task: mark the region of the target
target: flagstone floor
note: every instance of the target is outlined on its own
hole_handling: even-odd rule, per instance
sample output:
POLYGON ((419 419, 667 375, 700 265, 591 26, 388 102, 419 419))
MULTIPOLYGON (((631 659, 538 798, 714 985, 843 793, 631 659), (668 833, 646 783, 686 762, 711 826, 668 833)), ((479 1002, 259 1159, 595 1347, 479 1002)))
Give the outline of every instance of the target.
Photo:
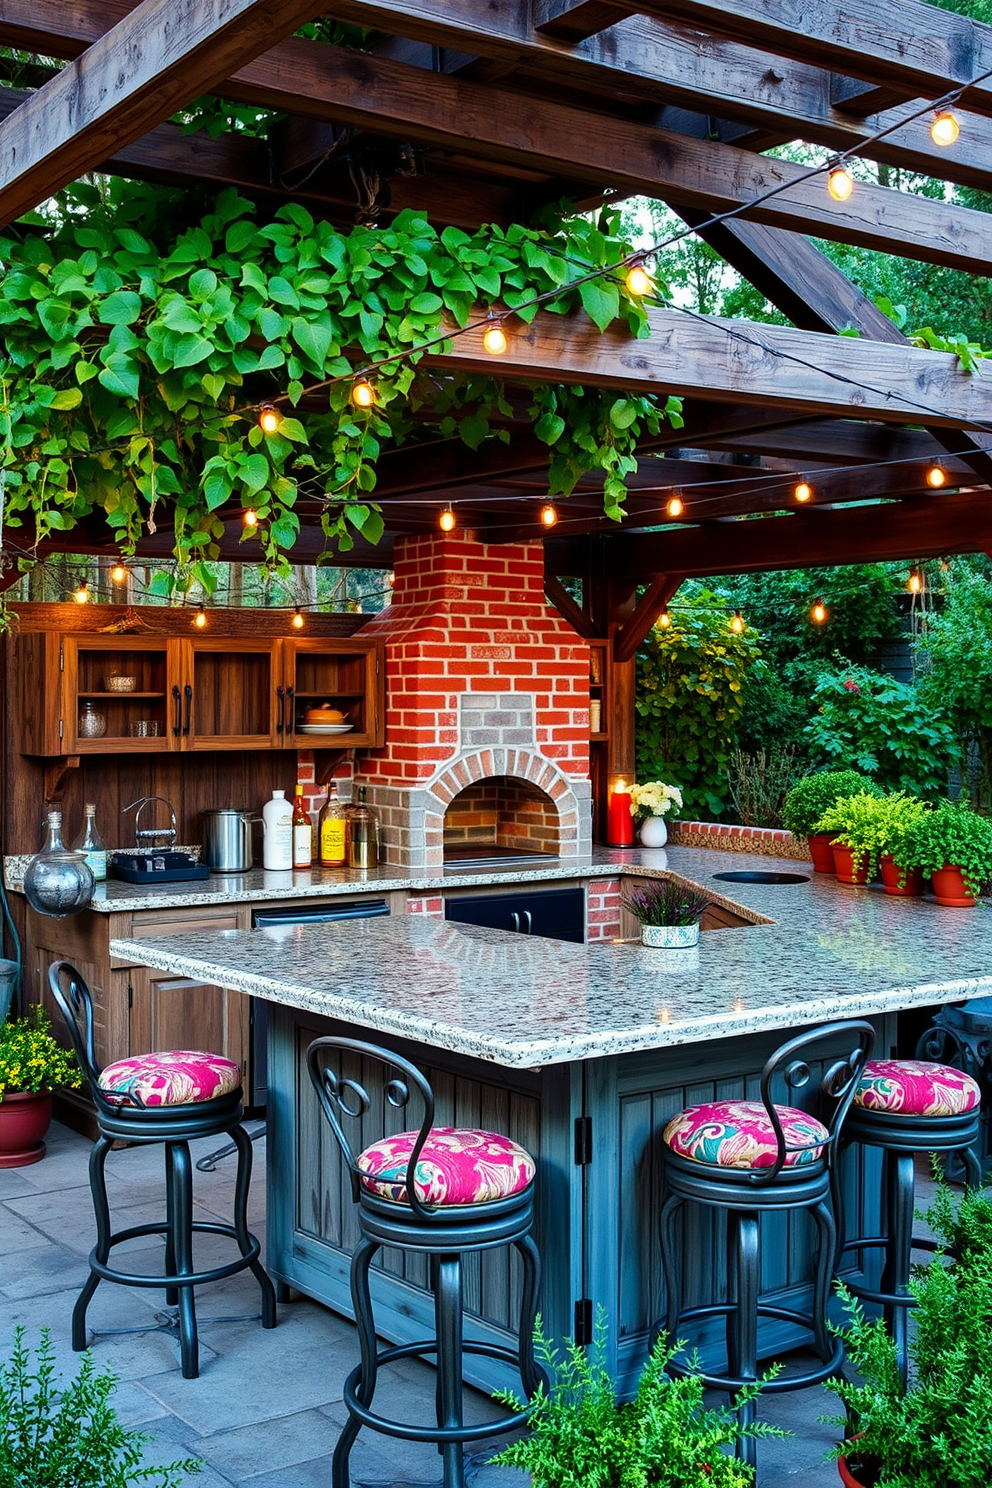
MULTIPOLYGON (((187 1480, 200 1488, 329 1488, 331 1452, 344 1417, 340 1385, 358 1357, 353 1325, 307 1299, 280 1306, 279 1326, 271 1332, 243 1316, 257 1311, 259 1293, 248 1275, 199 1291, 201 1374, 195 1382, 182 1380, 173 1339, 161 1330, 105 1335, 102 1330, 153 1327, 165 1297, 160 1292, 102 1284, 91 1306, 92 1350, 99 1365, 110 1364, 121 1380, 115 1399, 120 1418, 153 1436, 146 1451, 149 1463, 194 1455, 204 1461, 203 1473, 187 1480)), ((7 1356, 15 1328, 22 1323, 35 1343, 41 1326, 50 1326, 62 1371, 72 1372, 79 1362, 68 1344, 72 1303, 86 1276, 86 1257, 93 1241, 93 1219, 87 1180, 88 1141, 63 1127, 52 1127, 47 1158, 31 1167, 0 1172, 0 1355, 7 1356)), ((793 1433, 789 1438, 759 1443, 759 1488, 832 1488, 838 1481, 835 1465, 822 1461, 832 1433, 817 1417, 833 1413, 834 1399, 818 1389, 771 1397, 762 1413, 793 1433)), ((352 1480, 355 1485, 440 1485, 440 1460, 434 1448, 395 1441, 363 1430, 352 1456, 352 1480)), ((110 1153, 107 1171, 115 1227, 151 1222, 161 1216, 160 1149, 137 1147, 110 1153)), ((384 1411, 412 1420, 433 1410, 433 1368, 407 1360, 383 1374, 381 1400, 384 1411)), ((228 1219, 233 1195, 233 1159, 226 1159, 212 1173, 195 1173, 198 1217, 228 1219)), ((494 1447, 484 1445, 468 1462, 472 1488, 527 1488, 527 1478, 514 1470, 486 1465, 494 1447)), ((255 1234, 264 1235, 264 1139, 258 1143, 249 1219, 255 1234)), ((121 1248, 137 1272, 161 1267, 161 1242, 152 1239, 121 1248)), ((486 1397, 470 1391, 472 1419, 492 1418, 494 1407, 486 1397)), ((212 1256, 213 1237, 205 1237, 197 1259, 212 1256)), ((194 1159, 217 1144, 195 1143, 194 1159)))

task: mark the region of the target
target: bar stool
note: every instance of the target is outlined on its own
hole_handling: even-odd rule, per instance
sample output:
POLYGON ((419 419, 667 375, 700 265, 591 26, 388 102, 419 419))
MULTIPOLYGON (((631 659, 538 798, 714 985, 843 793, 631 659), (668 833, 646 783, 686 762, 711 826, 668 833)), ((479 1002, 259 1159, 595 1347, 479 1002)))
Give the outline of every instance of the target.
MULTIPOLYGON (((874 1029, 865 1021, 848 1021, 798 1036, 777 1049, 766 1064, 760 1079, 760 1100, 720 1101, 688 1108, 668 1122, 663 1132, 666 1197, 660 1216, 661 1245, 668 1300, 665 1328, 672 1343, 680 1337, 684 1322, 721 1316, 726 1319, 727 1373, 707 1369, 701 1375, 706 1385, 735 1394, 758 1379, 758 1319, 775 1318, 811 1330, 822 1364, 799 1374, 766 1383, 769 1394, 814 1385, 836 1372, 843 1358, 842 1345, 830 1338, 827 1313, 836 1247, 836 1233, 830 1199, 832 1161, 840 1132, 874 1042, 874 1029), (811 1315, 759 1301, 761 1266, 760 1215, 806 1209, 816 1224, 819 1240, 811 1315), (682 1308, 682 1272, 676 1260, 678 1219, 687 1201, 727 1212, 728 1302, 682 1308), (811 1077, 809 1058, 818 1045, 851 1038, 852 1052, 828 1065, 819 1084, 820 1104, 829 1120, 773 1100, 773 1085, 781 1078, 789 1091, 807 1086, 811 1077)), ((746 1435, 738 1444, 738 1456, 753 1467, 756 1461, 755 1438, 746 1435)), ((737 1407, 742 1427, 755 1422, 754 1401, 737 1407)), ((677 1376, 690 1372, 689 1366, 673 1361, 668 1368, 677 1376)))
POLYGON ((249 1268, 260 1285, 262 1327, 273 1328, 277 1320, 274 1288, 260 1261, 260 1244, 247 1228, 247 1205, 252 1163, 251 1143, 242 1126, 240 1066, 220 1056, 193 1050, 156 1053, 124 1059, 100 1069, 96 1059, 93 1003, 88 987, 79 972, 64 960, 49 967, 49 984, 64 1018, 96 1108, 99 1135, 90 1153, 89 1176, 98 1236, 89 1258, 89 1276, 73 1309, 72 1348, 78 1352, 86 1348, 86 1311, 101 1279, 135 1287, 165 1288, 167 1306, 177 1306, 182 1375, 189 1380, 198 1376, 198 1341, 193 1289, 249 1268), (166 1223, 142 1224, 112 1233, 105 1177, 105 1160, 115 1141, 165 1144, 166 1223), (190 1140, 227 1133, 239 1149, 232 1225, 193 1220, 190 1140), (111 1247, 128 1240, 157 1233, 166 1235, 165 1274, 156 1276, 129 1273, 110 1266, 111 1247), (236 1261, 199 1271, 193 1270, 193 1233, 219 1234, 234 1240, 240 1253, 236 1261))
POLYGON ((879 1290, 848 1280, 848 1289, 860 1299, 881 1305, 896 1348, 900 1378, 905 1386, 908 1367, 908 1312, 916 1304, 908 1289, 912 1249, 937 1250, 935 1242, 912 1235, 915 1207, 915 1154, 925 1152, 962 1155, 968 1185, 979 1186, 982 1172, 974 1151, 979 1132, 981 1090, 976 1080, 952 1066, 916 1060, 872 1060, 867 1063, 844 1129, 844 1146, 855 1142, 883 1150, 884 1234, 846 1240, 838 1186, 835 1198, 840 1230, 839 1257, 849 1250, 883 1249, 884 1263, 879 1290))
POLYGON ((351 1261, 351 1290, 362 1360, 345 1381, 342 1397, 349 1416, 333 1453, 332 1488, 350 1488, 349 1456, 362 1424, 399 1440, 437 1443, 443 1461, 443 1488, 464 1488, 463 1444, 509 1432, 526 1422, 529 1408, 484 1425, 463 1425, 462 1357, 465 1352, 510 1362, 519 1370, 527 1402, 547 1376, 534 1359, 533 1336, 540 1279, 540 1257, 532 1235, 535 1164, 527 1152, 505 1136, 485 1131, 433 1126, 435 1096, 421 1071, 387 1049, 351 1039, 328 1036, 313 1041, 306 1052, 310 1078, 349 1171, 361 1235, 351 1261), (378 1351, 368 1275, 376 1252, 385 1244, 429 1256, 435 1309, 435 1338, 378 1351), (517 1349, 463 1339, 462 1255, 513 1244, 523 1262, 523 1287, 517 1349), (395 1109, 405 1108, 414 1089, 422 1100, 425 1114, 420 1128, 384 1138, 355 1156, 342 1128, 340 1117, 363 1118, 372 1102, 360 1082, 340 1075, 341 1055, 376 1060, 387 1068, 383 1100, 395 1109), (404 1424, 372 1411, 378 1368, 394 1360, 432 1354, 437 1358, 436 1426, 404 1424))

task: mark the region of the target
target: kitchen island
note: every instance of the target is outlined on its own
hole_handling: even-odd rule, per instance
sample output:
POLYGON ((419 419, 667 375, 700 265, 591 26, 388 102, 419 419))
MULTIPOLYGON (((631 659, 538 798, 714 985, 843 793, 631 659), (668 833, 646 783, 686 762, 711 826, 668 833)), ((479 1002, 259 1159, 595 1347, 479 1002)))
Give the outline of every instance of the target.
MULTIPOLYGON (((589 870, 602 874, 606 856, 625 878, 674 871, 718 896, 746 924, 705 934, 691 965, 630 943, 572 945, 409 915, 296 929, 275 939, 244 929, 110 943, 113 956, 233 987, 271 1002, 268 1266, 279 1281, 349 1313, 347 1266, 357 1232, 347 1181, 306 1079, 303 1057, 310 1038, 331 1030, 382 1040, 426 1069, 438 1094, 438 1124, 484 1125, 505 1132, 533 1152, 539 1163, 538 1239, 546 1263, 541 1309, 553 1334, 583 1333, 600 1304, 610 1322, 608 1362, 625 1387, 631 1384, 664 1301, 656 1223, 661 1201, 660 1133, 667 1119, 687 1103, 755 1095, 761 1068, 770 1051, 794 1030, 862 1014, 874 1018, 883 1055, 893 1047, 897 1011, 992 993, 992 923, 984 912, 959 913, 811 878, 798 884, 726 884, 713 878, 718 872, 783 868, 782 861, 677 848, 667 855, 599 855, 589 870)), ((431 1301, 418 1263, 387 1252, 374 1289, 381 1334, 402 1343, 429 1329, 431 1301)), ((775 1217, 765 1236, 766 1287, 782 1306, 802 1305, 807 1291, 811 1240, 805 1216, 775 1217)), ((519 1281, 507 1256, 495 1256, 467 1272, 466 1301, 479 1335, 503 1343, 513 1325, 519 1281)), ((722 1270, 722 1245, 707 1216, 686 1218, 690 1303, 707 1299, 722 1270)), ((844 1172, 850 1210, 871 1220, 879 1188, 873 1160, 853 1153, 844 1172)), ((497 1369, 477 1360, 472 1378, 485 1386, 504 1382, 497 1369)), ((761 1332, 769 1348, 784 1341, 783 1323, 761 1332)), ((382 1134, 372 1113, 357 1145, 382 1134)), ((371 1087, 373 1072, 355 1070, 371 1087)))

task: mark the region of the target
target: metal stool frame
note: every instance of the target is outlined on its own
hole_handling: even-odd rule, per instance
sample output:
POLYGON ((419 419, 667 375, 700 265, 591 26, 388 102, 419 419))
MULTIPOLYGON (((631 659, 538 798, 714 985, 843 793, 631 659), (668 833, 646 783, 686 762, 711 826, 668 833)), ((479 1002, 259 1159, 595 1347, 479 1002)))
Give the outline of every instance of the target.
POLYGON ((177 1307, 182 1377, 199 1376, 198 1336, 194 1296, 194 1287, 223 1279, 250 1268, 261 1289, 261 1317, 263 1328, 276 1326, 276 1301, 273 1285, 261 1263, 259 1241, 247 1228, 247 1207, 252 1165, 252 1145, 242 1125, 241 1088, 208 1101, 172 1106, 145 1106, 135 1094, 109 1096, 100 1088, 92 998, 83 977, 68 961, 52 963, 48 982, 67 1025, 81 1070, 89 1083, 100 1131, 89 1156, 89 1177, 98 1237, 89 1257, 89 1276, 73 1308, 72 1349, 78 1353, 87 1347, 86 1310, 102 1279, 129 1286, 166 1289, 166 1305, 177 1307), (106 1156, 117 1140, 140 1144, 165 1144, 166 1223, 144 1224, 113 1232, 105 1176, 106 1156), (193 1221, 191 1139, 228 1134, 238 1148, 233 1224, 193 1221), (153 1276, 122 1271, 109 1264, 112 1247, 125 1241, 155 1233, 166 1236, 165 1274, 153 1276), (197 1271, 193 1268, 192 1246, 194 1233, 224 1234, 238 1245, 239 1257, 224 1265, 197 1271))
POLYGON ((883 1150, 883 1186, 886 1232, 879 1236, 846 1238, 839 1190, 835 1202, 839 1229, 838 1264, 846 1251, 885 1250, 885 1262, 878 1290, 848 1279, 848 1290, 859 1299, 880 1305, 895 1345, 900 1379, 904 1387, 908 1377, 908 1316, 916 1303, 908 1288, 911 1271, 911 1254, 914 1249, 932 1252, 939 1248, 932 1240, 912 1235, 915 1210, 915 1155, 922 1151, 945 1154, 961 1153, 968 1185, 978 1187, 982 1183, 981 1167, 973 1149, 979 1135, 980 1109, 956 1116, 921 1116, 866 1109, 854 1106, 844 1128, 844 1147, 854 1143, 877 1147, 883 1150))
MULTIPOLYGON (((684 1158, 664 1145, 664 1168, 667 1192, 660 1216, 661 1249, 668 1301, 665 1329, 672 1344, 678 1339, 684 1322, 719 1316, 726 1318, 727 1373, 702 1372, 704 1383, 733 1395, 758 1380, 758 1321, 764 1317, 796 1323, 812 1332, 821 1364, 802 1373, 768 1382, 763 1388, 770 1393, 806 1388, 838 1372, 843 1358, 843 1346, 830 1338, 827 1314, 837 1243, 831 1196, 833 1161, 844 1122, 875 1040, 874 1028, 868 1022, 852 1020, 803 1034, 780 1046, 768 1059, 760 1080, 760 1098, 777 1139, 775 1163, 763 1168, 730 1168, 684 1158), (819 1235, 811 1315, 761 1302, 759 1298, 760 1268, 760 1214, 795 1210, 809 1210, 819 1235), (677 1226, 681 1209, 688 1201, 727 1211, 728 1303, 682 1308, 682 1275, 677 1260, 677 1226), (819 1085, 821 1116, 828 1114, 826 1139, 789 1147, 771 1091, 780 1076, 789 1090, 803 1089, 811 1077, 808 1055, 817 1045, 848 1035, 855 1041, 851 1053, 828 1066, 819 1085), (821 1154, 809 1162, 786 1165, 788 1154, 821 1147, 821 1154)), ((757 1463, 755 1438, 745 1437, 738 1444, 738 1456, 752 1467, 757 1463)), ((756 1418, 754 1401, 737 1406, 741 1425, 750 1426, 756 1418)), ((689 1365, 671 1361, 669 1371, 679 1376, 692 1372, 689 1365)), ((653 1331, 653 1341, 663 1329, 660 1320, 653 1331)))
POLYGON ((327 1036, 313 1040, 307 1051, 308 1069, 317 1097, 348 1167, 361 1235, 351 1261, 351 1290, 362 1360, 344 1382, 343 1399, 349 1417, 333 1452, 331 1488, 350 1488, 349 1456, 362 1424, 401 1440, 436 1443, 442 1458, 444 1488, 464 1488, 463 1443, 501 1435, 524 1424, 530 1407, 484 1425, 464 1426, 462 1364, 464 1352, 507 1361, 518 1368, 528 1403, 547 1376, 534 1359, 533 1340, 541 1268, 539 1252, 532 1236, 534 1184, 508 1198, 483 1204, 434 1207, 419 1200, 413 1176, 434 1122, 434 1092, 417 1067, 383 1047, 343 1037, 327 1036), (375 1195, 366 1185, 339 1118, 362 1118, 372 1105, 369 1094, 357 1080, 342 1078, 334 1066, 335 1054, 350 1054, 385 1064, 390 1077, 384 1088, 384 1100, 398 1110, 406 1107, 414 1090, 423 1102, 424 1116, 406 1168, 405 1186, 408 1202, 397 1202, 375 1195), (378 1351, 369 1282, 371 1261, 382 1246, 393 1246, 429 1256, 435 1304, 435 1338, 378 1351), (513 1244, 523 1262, 523 1289, 517 1349, 463 1339, 462 1254, 513 1244), (437 1356, 436 1426, 411 1425, 385 1417, 371 1409, 379 1368, 399 1358, 437 1356))

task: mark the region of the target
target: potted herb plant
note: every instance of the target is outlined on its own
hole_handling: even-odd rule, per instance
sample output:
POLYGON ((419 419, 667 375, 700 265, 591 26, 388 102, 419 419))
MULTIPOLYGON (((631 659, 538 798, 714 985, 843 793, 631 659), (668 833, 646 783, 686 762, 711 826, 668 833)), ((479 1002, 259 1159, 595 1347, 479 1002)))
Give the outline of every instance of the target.
POLYGON ((183 1475, 200 1471, 202 1463, 192 1459, 163 1466, 143 1466, 143 1447, 152 1438, 123 1426, 109 1401, 118 1381, 110 1369, 97 1374, 92 1356, 88 1351, 77 1374, 64 1388, 59 1385, 49 1329, 42 1329, 34 1367, 22 1327, 17 1328, 11 1358, 0 1366, 0 1483, 16 1488, 45 1488, 59 1484, 74 1488, 129 1488, 140 1483, 156 1488, 178 1488, 183 1475))
POLYGON ((654 781, 639 785, 632 785, 630 792, 630 809, 638 828, 641 844, 648 849, 665 847, 668 837, 665 818, 670 812, 675 814, 682 809, 683 800, 680 788, 658 781, 654 781))
POLYGON ((74 1056, 58 1045, 52 1035, 50 1018, 43 1008, 35 1005, 25 1017, 9 1020, 0 1027, 0 1168, 23 1166, 39 1161, 45 1154, 44 1137, 50 1124, 52 1111, 52 1090, 57 1086, 79 1087, 82 1079, 74 1056))
POLYGON ((917 867, 912 877, 906 859, 912 855, 906 845, 911 829, 927 812, 926 804, 902 793, 880 796, 870 792, 859 793, 838 799, 824 814, 817 825, 831 840, 838 880, 843 883, 865 883, 878 874, 881 867, 885 891, 895 894, 922 893, 922 875, 917 867))
POLYGON ((699 923, 709 904, 709 896, 695 886, 673 878, 648 881, 623 898, 624 906, 640 923, 642 945, 657 948, 686 949, 698 944, 700 929, 699 923))
POLYGON ((784 826, 796 837, 806 836, 815 872, 834 874, 835 870, 829 835, 820 833, 816 825, 828 809, 840 798, 863 792, 882 795, 881 789, 865 775, 855 770, 818 772, 804 777, 786 794, 782 814, 784 826))
MULTIPOLYGON (((677 1350, 660 1337, 642 1374, 634 1401, 618 1405, 614 1383, 601 1363, 605 1326, 600 1312, 591 1359, 584 1349, 569 1342, 562 1354, 549 1347, 538 1325, 537 1354, 551 1381, 550 1391, 539 1390, 530 1418, 528 1434, 503 1450, 493 1462, 531 1472, 533 1488, 714 1488, 752 1488, 755 1470, 728 1454, 744 1436, 767 1437, 785 1434, 764 1422, 743 1427, 729 1408, 704 1408, 704 1387, 698 1373, 675 1379, 666 1373, 666 1366, 677 1350)), ((737 1404, 756 1398, 760 1385, 738 1393, 737 1404)), ((509 1392, 496 1398, 513 1409, 524 1408, 509 1392)))
POLYGON ((921 817, 907 833, 903 849, 908 861, 932 878, 936 903, 951 907, 973 907, 982 891, 992 878, 992 820, 973 811, 966 804, 946 801, 921 817))
POLYGON ((988 1348, 992 1320, 992 1201, 981 1191, 966 1192, 955 1215, 950 1189, 942 1182, 926 1219, 945 1245, 926 1267, 918 1267, 909 1287, 917 1303, 910 1341, 910 1379, 905 1391, 900 1384, 894 1344, 882 1320, 868 1321, 860 1304, 838 1285, 850 1322, 840 1333, 860 1382, 837 1376, 825 1384, 844 1404, 846 1415, 833 1421, 845 1428, 847 1439, 834 1450, 844 1488, 987 1488, 992 1481, 992 1351, 988 1348))

